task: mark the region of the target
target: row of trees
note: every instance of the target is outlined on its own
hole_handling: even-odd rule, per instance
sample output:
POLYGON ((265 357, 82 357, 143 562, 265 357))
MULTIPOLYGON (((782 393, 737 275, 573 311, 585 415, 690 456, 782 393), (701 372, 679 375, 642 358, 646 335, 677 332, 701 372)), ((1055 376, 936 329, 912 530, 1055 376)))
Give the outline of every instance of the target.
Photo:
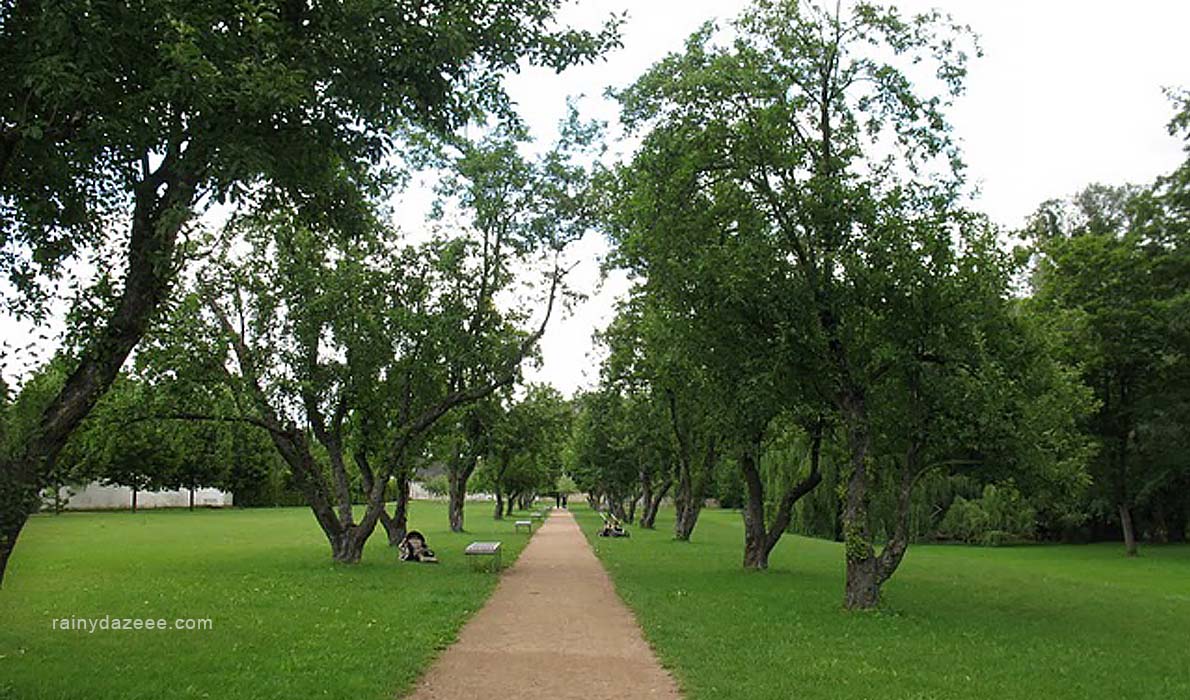
POLYGON ((619 95, 624 125, 642 141, 633 159, 608 178, 607 226, 616 245, 615 261, 638 281, 604 338, 609 353, 599 390, 584 399, 574 443, 578 482, 615 509, 640 500, 649 527, 657 494, 672 488, 677 511, 676 538, 688 539, 716 475, 739 474, 743 493, 744 567, 763 568, 783 532, 794 527, 834 535, 845 543, 847 608, 872 608, 921 527, 923 500, 981 495, 985 484, 1010 482, 1008 490, 987 492, 987 508, 1022 493, 1046 530, 1061 530, 1093 513, 1117 513, 1133 552, 1133 509, 1146 502, 1146 520, 1176 539, 1186 527, 1185 440, 1187 170, 1136 191, 1092 190, 1072 204, 1045 205, 1020 250, 1006 252, 1000 230, 963 206, 964 169, 946 117, 946 106, 962 89, 967 57, 977 50, 968 31, 937 14, 912 17, 861 3, 844 14, 790 1, 759 0, 723 33, 709 24, 619 95))
MULTIPOLYGON (((635 154, 611 172, 596 168, 603 133, 571 112, 553 147, 535 156, 498 82, 523 60, 559 69, 596 58, 618 41, 614 20, 593 33, 555 27, 556 0, 407 6, 368 0, 323 6, 154 1, 133 8, 99 3, 77 17, 31 2, 0 7, 0 94, 0 265, 15 293, 4 296, 9 313, 41 321, 57 302, 69 306, 69 329, 53 362, 4 399, 0 459, 0 576, 40 492, 76 469, 136 484, 194 484, 234 449, 269 453, 313 512, 336 561, 355 562, 377 526, 394 542, 403 536, 410 475, 428 463, 445 467, 451 529, 461 530, 468 487, 497 493, 496 515, 556 481, 560 463, 597 504, 651 527, 664 498, 676 505, 675 537, 689 540, 708 496, 734 494, 745 516, 744 567, 763 569, 783 533, 794 528, 844 541, 847 607, 872 608, 914 538, 943 517, 930 508, 964 498, 945 528, 970 534, 967 519, 1011 523, 1018 504, 1048 533, 1087 520, 1103 531, 1118 523, 1133 550, 1138 531, 1178 539, 1186 529, 1186 331, 1190 165, 1146 188, 1100 189, 1042 207, 1018 251, 1006 251, 1001 230, 965 206, 964 167, 946 116, 977 46, 968 30, 935 13, 912 17, 864 3, 832 11, 791 0, 759 0, 724 32, 709 24, 617 96, 635 154), (515 388, 549 320, 567 300, 565 248, 591 226, 604 227, 635 287, 602 337, 608 352, 598 389, 569 403, 545 387, 515 388), (413 170, 429 166, 442 177, 431 223, 414 236, 382 204, 413 170), (218 204, 229 220, 213 230, 203 216, 218 204), (478 140, 459 135, 466 123, 485 123, 478 140)), ((1183 94, 1174 130, 1190 131, 1190 102, 1183 94)))
MULTIPOLYGON (((1185 542, 1190 509, 1190 444, 1186 429, 1190 422, 1190 324, 1190 212, 1187 186, 1190 160, 1176 172, 1147 187, 1090 187, 1068 201, 1048 202, 1040 208, 1027 233, 1035 259, 1031 303, 1060 339, 1055 349, 1063 361, 1078 368, 1082 380, 1093 393, 1097 406, 1087 426, 1098 447, 1089 464, 1091 485, 1085 506, 1090 528, 1101 535, 1119 528, 1129 555, 1135 555, 1140 532, 1151 538, 1185 542)), ((1181 95, 1182 109, 1171 128, 1189 135, 1190 95, 1181 95)))
MULTIPOLYGON (((454 139, 461 126, 493 117, 516 124, 500 79, 526 62, 558 69, 595 59, 619 41, 615 20, 592 32, 560 26, 553 20, 561 0, 410 4, 363 0, 326 4, 151 1, 134 5, 101 2, 82 9, 28 2, 0 4, 0 231, 6 312, 35 322, 44 321, 56 302, 70 307, 70 331, 59 353, 64 375, 29 412, 37 418, 20 425, 10 418, 7 399, 0 467, 0 576, 67 443, 110 388, 153 322, 168 317, 187 328, 181 343, 233 349, 236 362, 216 363, 238 400, 233 416, 203 406, 202 420, 248 422, 263 430, 292 471, 339 559, 353 560, 374 523, 387 517, 378 496, 428 427, 454 408, 481 399, 513 381, 520 359, 531 352, 550 302, 531 326, 521 313, 496 314, 495 290, 506 284, 503 262, 479 286, 467 273, 493 261, 553 252, 563 244, 576 212, 566 210, 571 167, 548 156, 536 172, 558 186, 544 192, 563 212, 556 220, 535 203, 510 203, 511 213, 473 203, 473 220, 423 245, 403 245, 376 210, 413 160, 414 143, 454 143, 457 162, 501 153, 501 141, 473 146, 454 139), (370 488, 366 516, 356 523, 343 493, 347 460, 355 462, 370 488), (521 249, 491 245, 505 214, 541 222, 521 249), (225 235, 208 239, 202 216, 217 204, 238 212, 225 235)), ((543 299, 554 300, 561 282, 555 272, 543 299)), ((464 175, 474 187, 487 188, 473 173, 464 175)), ((537 194, 514 183, 512 192, 537 194)))

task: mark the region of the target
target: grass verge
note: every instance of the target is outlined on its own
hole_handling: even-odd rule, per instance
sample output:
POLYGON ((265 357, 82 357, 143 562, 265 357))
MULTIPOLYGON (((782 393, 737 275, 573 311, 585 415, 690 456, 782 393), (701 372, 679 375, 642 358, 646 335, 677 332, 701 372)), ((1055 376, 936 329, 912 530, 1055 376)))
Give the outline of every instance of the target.
POLYGON ((487 599, 499 577, 472 572, 461 550, 476 539, 502 539, 505 565, 512 564, 528 537, 512 533, 512 521, 493 522, 488 503, 467 506, 467 534, 449 533, 445 504, 415 501, 410 514, 410 526, 423 532, 443 563, 434 566, 399 563, 379 530, 369 542, 362 563, 353 566, 333 565, 328 546, 308 509, 79 513, 34 516, 22 536, 0 595, 0 698, 119 700, 171 698, 391 698, 407 691, 436 654, 454 640, 460 627, 487 599), (104 618, 211 619, 212 630, 65 631, 52 629, 54 618, 104 618))
POLYGON ((1190 546, 1142 547, 1142 557, 1128 561, 1119 545, 1013 547, 913 546, 886 590, 884 608, 878 613, 847 613, 842 608, 843 561, 841 544, 787 535, 774 552, 768 572, 742 571, 743 526, 739 512, 705 510, 689 544, 672 540, 673 511, 662 512, 654 532, 633 527, 629 539, 597 538, 598 516, 584 507, 575 509, 580 524, 664 664, 679 679, 688 700, 786 698, 1190 698, 1190 546))

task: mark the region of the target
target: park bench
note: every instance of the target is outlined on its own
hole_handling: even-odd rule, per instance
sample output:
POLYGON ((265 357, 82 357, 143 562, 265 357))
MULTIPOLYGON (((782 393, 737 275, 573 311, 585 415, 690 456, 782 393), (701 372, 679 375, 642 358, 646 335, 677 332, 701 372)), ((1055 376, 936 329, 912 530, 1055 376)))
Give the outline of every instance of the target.
POLYGON ((466 556, 471 557, 472 568, 478 569, 486 557, 489 562, 494 562, 494 568, 497 572, 501 567, 501 542, 497 541, 495 542, 472 542, 466 547, 464 552, 466 556))
POLYGON ((514 531, 518 533, 523 526, 531 535, 532 531, 533 520, 517 520, 514 524, 514 531))

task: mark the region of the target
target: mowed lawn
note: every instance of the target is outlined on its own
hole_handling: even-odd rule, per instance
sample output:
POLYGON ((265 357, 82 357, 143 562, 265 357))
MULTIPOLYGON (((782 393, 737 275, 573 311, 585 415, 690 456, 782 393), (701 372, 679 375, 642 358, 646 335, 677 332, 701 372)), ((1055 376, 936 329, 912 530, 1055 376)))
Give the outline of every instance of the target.
POLYGON ((598 517, 585 508, 574 508, 586 533, 664 664, 676 675, 689 700, 812 698, 1190 698, 1190 546, 1142 547, 1140 559, 1126 560, 1119 545, 983 548, 935 545, 911 547, 902 567, 886 586, 884 610, 876 613, 847 613, 842 608, 843 565, 841 544, 786 535, 775 551, 768 572, 746 572, 741 569, 743 530, 739 512, 705 510, 689 544, 672 541, 672 511, 660 514, 655 532, 632 528, 629 540, 595 538, 598 517))
POLYGON ((495 522, 486 503, 467 508, 468 534, 449 534, 445 504, 414 502, 410 526, 423 531, 442 562, 436 566, 400 563, 378 528, 359 566, 333 565, 328 545, 307 508, 188 512, 78 513, 33 518, 22 536, 0 596, 0 699, 51 699, 270 698, 392 698, 406 692, 436 654, 452 642, 464 621, 485 602, 499 577, 472 571, 461 550, 475 539, 503 540, 508 565, 528 541, 525 535, 513 535, 512 521, 495 522), (54 618, 104 618, 209 618, 212 630, 64 631, 51 629, 54 618))

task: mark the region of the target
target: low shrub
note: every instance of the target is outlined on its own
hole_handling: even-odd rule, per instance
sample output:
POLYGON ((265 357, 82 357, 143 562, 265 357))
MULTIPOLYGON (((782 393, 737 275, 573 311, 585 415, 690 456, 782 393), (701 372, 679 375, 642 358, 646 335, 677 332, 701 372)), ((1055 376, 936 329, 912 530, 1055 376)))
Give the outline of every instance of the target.
POLYGON ((1032 540, 1036 532, 1036 512, 1023 499, 1018 491, 1010 485, 987 485, 979 499, 955 498, 938 528, 939 538, 987 546, 1002 546, 1032 540))

